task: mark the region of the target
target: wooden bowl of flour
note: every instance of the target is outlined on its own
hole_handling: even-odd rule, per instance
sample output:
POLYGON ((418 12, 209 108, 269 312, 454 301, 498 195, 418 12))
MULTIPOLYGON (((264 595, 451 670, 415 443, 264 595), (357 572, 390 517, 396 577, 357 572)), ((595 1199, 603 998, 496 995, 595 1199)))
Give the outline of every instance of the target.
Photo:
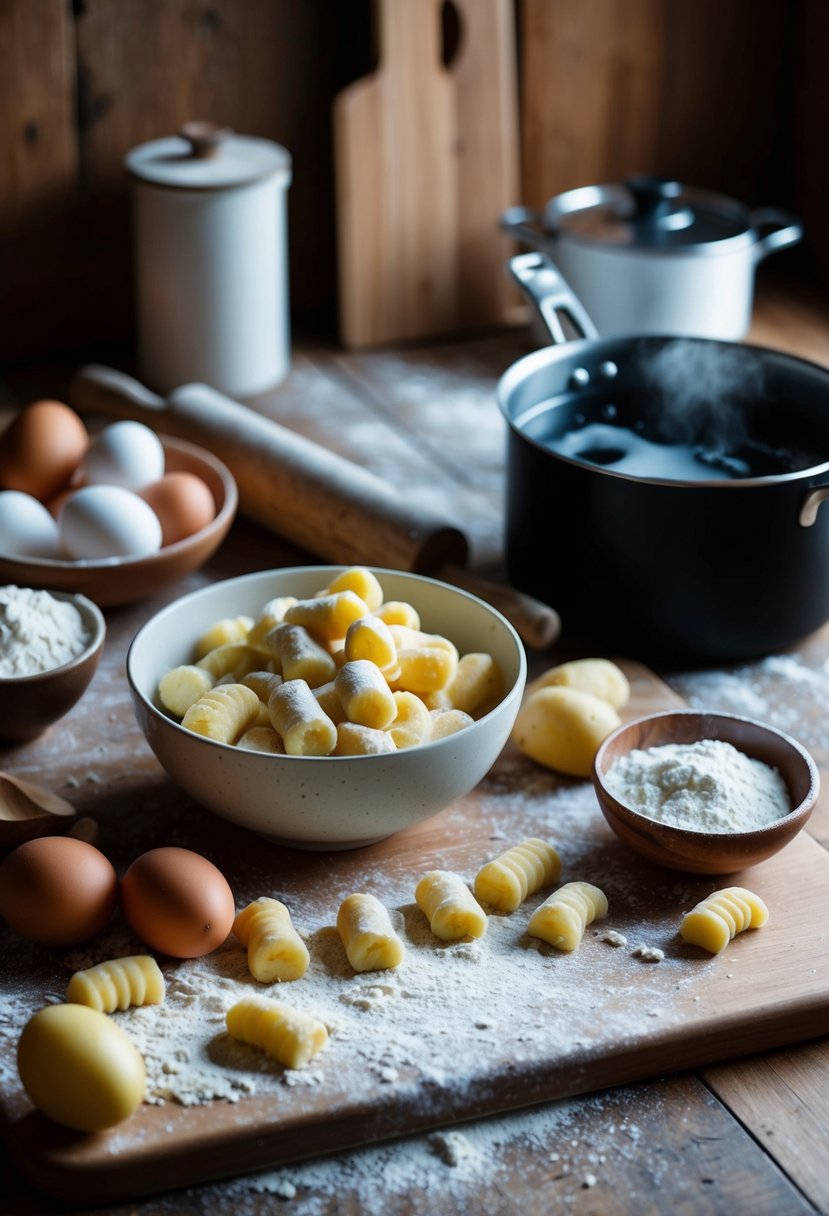
MULTIPOLYGON (((800 743, 768 725, 740 716, 687 710, 656 713, 625 724, 607 737, 596 754, 592 780, 606 821, 624 843, 651 861, 671 869, 701 874, 725 874, 743 870, 760 862, 782 849, 806 824, 819 794, 819 772, 813 759, 800 743), (683 784, 676 771, 671 779, 653 777, 654 749, 672 745, 693 745, 705 740, 718 740, 776 771, 787 791, 789 808, 764 825, 726 829, 723 813, 716 817, 707 807, 705 791, 694 793, 693 784, 700 776, 690 773, 691 786, 683 792, 682 826, 666 821, 673 814, 667 802, 658 809, 653 805, 657 796, 643 788, 645 782, 660 781, 678 791, 683 784), (614 764, 637 753, 629 762, 635 778, 627 774, 624 797, 619 797, 621 769, 609 777, 614 764), (643 773, 641 784, 634 783, 637 771, 643 773), (699 807, 698 822, 694 822, 695 807, 699 807)), ((755 771, 764 784, 757 784, 756 804, 768 799, 773 786, 767 773, 755 771)), ((722 782, 726 790, 738 766, 723 766, 722 782)), ((743 784, 740 798, 750 807, 752 787, 743 784)), ((658 796, 670 797, 670 790, 658 796)))
MULTIPOLYGON (((86 691, 98 667, 103 649, 106 629, 104 617, 97 605, 82 595, 55 590, 47 593, 53 600, 68 603, 79 613, 82 636, 76 653, 67 657, 54 645, 55 659, 50 658, 43 621, 38 625, 33 622, 28 632, 24 618, 15 630, 16 640, 13 644, 20 650, 37 656, 40 662, 53 664, 45 669, 27 674, 0 674, 0 743, 17 743, 35 738, 65 715, 86 691)), ((3 641, 3 651, 10 643, 3 641)))

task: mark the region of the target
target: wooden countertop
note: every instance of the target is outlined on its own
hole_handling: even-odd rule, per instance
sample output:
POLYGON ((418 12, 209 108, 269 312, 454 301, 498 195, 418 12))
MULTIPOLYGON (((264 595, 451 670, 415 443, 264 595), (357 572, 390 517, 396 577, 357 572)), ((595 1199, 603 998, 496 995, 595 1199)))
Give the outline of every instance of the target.
MULTIPOLYGON (((287 1171, 298 1186, 258 1181, 215 1183, 100 1209, 113 1216, 241 1211, 252 1216, 277 1209, 295 1216, 322 1216, 383 1210, 384 1216, 557 1211, 601 1214, 675 1210, 691 1213, 829 1213, 829 1040, 821 1041, 566 1101, 480 1123, 473 1141, 492 1153, 492 1167, 471 1168, 449 1152, 438 1162, 435 1139, 424 1135, 287 1171), (427 1158, 438 1165, 415 1168, 427 1158)), ((532 345, 524 329, 445 344, 355 355, 311 346, 297 348, 289 381, 255 407, 347 456, 447 511, 470 536, 476 569, 493 576, 500 572, 504 429, 491 398, 497 376, 532 345)), ((101 696, 83 699, 65 720, 35 743, 2 752, 0 766, 48 785, 99 821, 103 832, 115 802, 144 790, 150 815, 153 789, 165 780, 135 725, 123 675, 125 649, 139 625, 162 605, 189 589, 252 569, 302 562, 307 556, 241 518, 209 567, 149 603, 107 611, 108 645, 96 682, 101 696)), ((672 689, 692 703, 746 712, 746 707, 803 740, 825 772, 829 766, 829 629, 781 656, 720 670, 661 671, 672 689)), ((824 301, 767 288, 760 295, 750 342, 778 347, 829 367, 829 308, 824 301)), ((9 371, 0 380, 0 406, 12 408, 38 395, 62 395, 64 368, 43 366, 9 371)), ((21 1180, 1 1154, 3 1212, 77 1211, 45 1198, 21 1180)), ((809 825, 810 835, 829 848, 829 795, 824 795, 809 825)), ((566 652, 566 637, 544 665, 566 652)))

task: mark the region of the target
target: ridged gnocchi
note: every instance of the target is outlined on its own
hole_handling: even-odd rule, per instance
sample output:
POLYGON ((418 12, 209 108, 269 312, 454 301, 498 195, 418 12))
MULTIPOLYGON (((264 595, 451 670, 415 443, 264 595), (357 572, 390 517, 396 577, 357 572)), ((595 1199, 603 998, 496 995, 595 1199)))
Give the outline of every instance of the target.
POLYGON ((416 886, 415 897, 417 905, 427 918, 434 935, 445 941, 454 941, 467 937, 480 938, 486 933, 487 917, 462 878, 452 871, 435 870, 424 874, 416 886))
POLYGON ((566 884, 557 890, 537 908, 530 920, 527 931, 529 935, 541 939, 560 951, 570 952, 576 949, 580 943, 587 925, 607 915, 608 902, 603 890, 586 882, 577 881, 566 884))
POLYGON ((394 929, 387 909, 376 897, 367 893, 355 893, 346 898, 339 907, 337 918, 337 929, 350 964, 356 972, 361 972, 392 969, 400 965, 405 955, 405 947, 394 929))
POLYGON ((279 981, 291 981, 301 978, 307 971, 310 961, 308 949, 293 925, 289 910, 281 901, 268 897, 260 897, 236 914, 233 925, 233 932, 241 944, 247 948, 248 969, 257 982, 270 984, 279 981))
POLYGON ((116 1010, 125 1010, 131 1006, 140 1006, 163 1003, 165 996, 165 983, 163 975, 155 959, 148 955, 134 955, 105 961, 73 974, 68 984, 66 998, 68 1002, 85 1005, 104 1013, 110 1013, 116 1010))
POLYGON ((233 683, 215 687, 203 695, 188 708, 181 722, 185 728, 219 742, 234 744, 244 732, 257 723, 261 703, 255 692, 241 684, 233 683))
POLYGON ((264 998, 241 999, 226 1012, 226 1026, 231 1038, 261 1048, 285 1067, 295 1069, 303 1068, 328 1042, 328 1028, 318 1019, 289 1005, 264 998))
POLYGON ((512 847, 482 867, 475 878, 474 891, 476 899, 500 912, 511 912, 517 909, 527 897, 557 881, 561 871, 561 860, 555 848, 546 841, 536 838, 530 838, 512 847))
POLYGON ((679 929, 680 936, 687 942, 700 947, 714 954, 720 953, 738 933, 750 928, 759 928, 766 924, 769 918, 768 908, 761 898, 746 888, 734 886, 722 889, 709 895, 684 916, 679 929))

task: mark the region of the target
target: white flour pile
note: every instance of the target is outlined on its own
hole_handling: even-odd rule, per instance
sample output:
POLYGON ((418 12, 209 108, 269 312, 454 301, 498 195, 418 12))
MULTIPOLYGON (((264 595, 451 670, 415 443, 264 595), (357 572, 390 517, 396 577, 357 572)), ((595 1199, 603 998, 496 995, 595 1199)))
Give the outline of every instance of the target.
POLYGON ((707 739, 689 744, 671 744, 632 751, 615 762, 607 772, 606 784, 619 801, 653 820, 686 829, 720 834, 751 830, 777 821, 792 810, 786 784, 776 769, 746 755, 723 740, 707 739))
POLYGON ((81 654, 90 639, 78 610, 69 602, 56 599, 47 592, 8 585, 0 588, 0 678, 27 676, 59 667, 81 654))

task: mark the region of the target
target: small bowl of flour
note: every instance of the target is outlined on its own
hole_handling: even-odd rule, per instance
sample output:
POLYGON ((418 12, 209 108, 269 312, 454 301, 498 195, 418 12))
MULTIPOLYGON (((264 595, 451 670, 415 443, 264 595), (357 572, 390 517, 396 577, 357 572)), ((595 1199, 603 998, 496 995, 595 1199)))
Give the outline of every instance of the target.
POLYGON ((89 686, 100 662, 106 631, 104 617, 97 605, 82 595, 7 585, 0 587, 0 739, 6 742, 22 742, 36 737, 70 710, 89 686))
POLYGON ((735 715, 687 710, 654 714, 623 725, 605 740, 595 758, 593 781, 604 817, 622 841, 651 860, 672 869, 705 874, 732 873, 754 865, 782 849, 806 824, 819 793, 819 773, 813 758, 796 740, 761 722, 735 715))

